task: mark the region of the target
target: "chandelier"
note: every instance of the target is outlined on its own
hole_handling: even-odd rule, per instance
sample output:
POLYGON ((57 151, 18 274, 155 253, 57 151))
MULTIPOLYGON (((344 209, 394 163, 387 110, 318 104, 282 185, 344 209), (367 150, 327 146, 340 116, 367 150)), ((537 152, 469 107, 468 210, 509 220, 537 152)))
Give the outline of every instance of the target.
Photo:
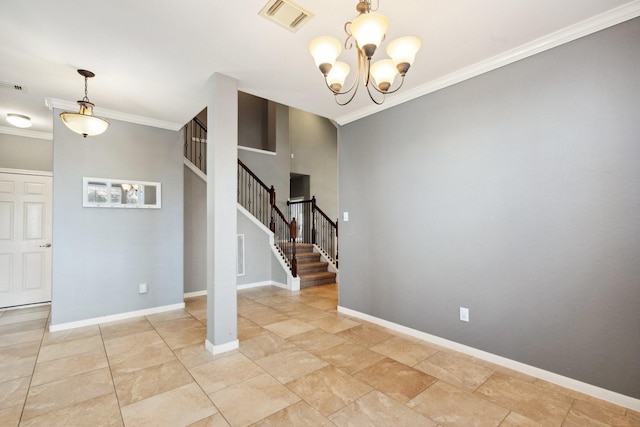
POLYGON ((106 131, 109 125, 108 121, 102 118, 93 115, 93 109, 95 105, 88 100, 87 79, 96 76, 93 72, 81 69, 76 71, 85 78, 85 96, 77 102, 80 106, 79 113, 68 112, 64 112, 60 114, 61 119, 68 128, 74 132, 83 135, 83 137, 99 135, 106 131))
POLYGON ((338 39, 328 36, 321 36, 312 40, 309 45, 309 50, 324 77, 327 87, 333 92, 337 105, 345 105, 352 101, 356 94, 359 86, 359 80, 362 79, 371 100, 378 105, 383 103, 386 95, 398 91, 403 85, 405 76, 415 58, 417 52, 421 46, 421 41, 417 37, 409 36, 396 39, 389 43, 386 50, 391 59, 381 59, 372 64, 371 60, 376 51, 385 38, 388 25, 388 21, 386 17, 376 12, 379 6, 379 0, 373 9, 370 0, 360 0, 355 8, 359 15, 351 21, 345 23, 344 30, 347 36, 344 43, 344 49, 352 49, 355 40, 355 46, 357 53, 357 73, 351 86, 343 91, 345 81, 350 71, 349 65, 336 60, 342 50, 342 45, 338 39), (400 84, 392 89, 395 79, 399 74, 401 78, 400 84))

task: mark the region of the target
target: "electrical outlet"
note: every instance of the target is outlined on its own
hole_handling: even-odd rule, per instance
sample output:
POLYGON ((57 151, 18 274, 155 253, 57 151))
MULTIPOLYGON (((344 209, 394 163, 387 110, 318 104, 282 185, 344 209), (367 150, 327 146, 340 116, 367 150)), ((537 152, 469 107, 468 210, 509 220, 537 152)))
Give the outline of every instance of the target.
POLYGON ((460 320, 462 321, 469 322, 469 309, 464 307, 460 307, 460 320))
POLYGON ((147 293, 148 291, 148 284, 146 283, 143 283, 139 284, 139 293, 142 294, 147 293))

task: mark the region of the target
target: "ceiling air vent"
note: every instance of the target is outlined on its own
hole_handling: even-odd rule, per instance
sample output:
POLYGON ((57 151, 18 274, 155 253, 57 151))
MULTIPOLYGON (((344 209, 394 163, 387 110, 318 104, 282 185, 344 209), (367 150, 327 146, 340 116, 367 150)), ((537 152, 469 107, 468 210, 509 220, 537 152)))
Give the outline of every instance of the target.
POLYGON ((302 25, 310 20, 314 15, 312 13, 291 1, 287 0, 269 0, 260 12, 259 15, 287 29, 292 32, 296 32, 302 25))
POLYGON ((8 89, 18 91, 26 92, 26 87, 23 86, 18 84, 13 84, 8 82, 0 81, 0 88, 3 89, 8 89))

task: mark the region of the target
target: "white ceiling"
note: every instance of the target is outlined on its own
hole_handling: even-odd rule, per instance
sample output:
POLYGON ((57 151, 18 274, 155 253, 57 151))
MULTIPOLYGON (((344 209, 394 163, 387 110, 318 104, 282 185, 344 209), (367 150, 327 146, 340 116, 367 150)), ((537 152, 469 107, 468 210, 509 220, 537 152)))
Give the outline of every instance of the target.
MULTIPOLYGON (((204 107, 203 86, 214 72, 237 78, 240 90, 345 123, 537 52, 640 15, 640 0, 381 0, 379 9, 390 21, 387 41, 406 34, 421 37, 423 45, 401 91, 388 97, 384 107, 374 107, 363 89, 347 107, 337 107, 307 49, 308 42, 317 35, 330 35, 344 40, 343 23, 354 18, 357 0, 296 0, 299 4, 316 15, 295 34, 258 16, 267 0, 163 0, 159 2, 122 0, 97 1, 47 0, 9 1, 0 2, 0 81, 25 86, 25 93, 0 88, 0 129, 7 129, 6 114, 10 112, 32 116, 32 131, 51 132, 53 117, 44 100, 50 98, 74 102, 83 96, 84 84, 76 69, 84 68, 97 73, 89 82, 89 99, 100 108, 182 125, 204 107)), ((341 58, 347 62, 355 57, 354 51, 343 51, 341 58)))

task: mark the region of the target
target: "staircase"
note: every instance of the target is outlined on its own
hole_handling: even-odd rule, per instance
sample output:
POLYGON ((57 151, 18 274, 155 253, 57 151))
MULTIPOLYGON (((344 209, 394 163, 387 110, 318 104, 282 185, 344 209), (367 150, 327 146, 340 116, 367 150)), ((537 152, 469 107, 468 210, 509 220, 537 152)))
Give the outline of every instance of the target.
MULTIPOLYGON (((300 288, 336 283, 336 273, 329 269, 338 270, 338 221, 331 220, 316 204, 316 199, 288 202, 284 214, 276 204, 276 194, 273 186, 269 187, 238 159, 238 203, 274 233, 274 243, 290 269, 293 277, 300 277, 300 288), (321 261, 322 255, 331 263, 321 261)), ((185 128, 184 156, 206 175, 206 126, 195 117, 185 128)))
POLYGON ((300 288, 304 288, 328 284, 332 284, 336 282, 336 273, 329 271, 329 263, 321 260, 321 254, 314 251, 314 244, 301 243, 296 245, 297 267, 297 272, 300 279, 300 288))

